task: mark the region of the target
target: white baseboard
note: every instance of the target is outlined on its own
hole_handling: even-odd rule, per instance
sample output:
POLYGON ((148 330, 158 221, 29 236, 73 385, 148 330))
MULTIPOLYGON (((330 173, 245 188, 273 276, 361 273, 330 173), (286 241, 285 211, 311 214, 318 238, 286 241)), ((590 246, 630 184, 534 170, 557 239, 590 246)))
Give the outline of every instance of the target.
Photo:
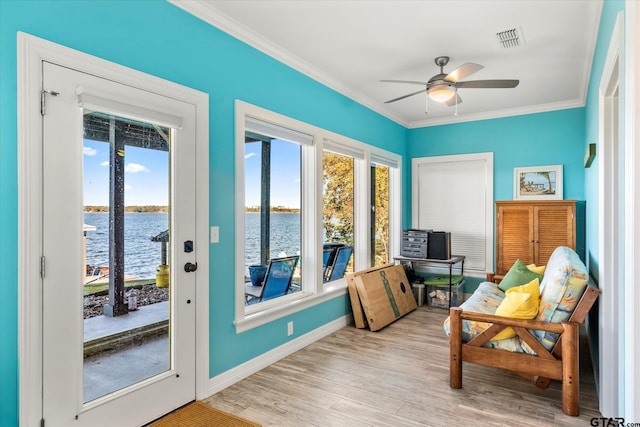
POLYGON ((242 364, 210 379, 208 391, 209 396, 214 394, 257 372, 316 341, 352 323, 353 323, 353 315, 349 314, 324 325, 306 334, 292 340, 278 347, 242 364))

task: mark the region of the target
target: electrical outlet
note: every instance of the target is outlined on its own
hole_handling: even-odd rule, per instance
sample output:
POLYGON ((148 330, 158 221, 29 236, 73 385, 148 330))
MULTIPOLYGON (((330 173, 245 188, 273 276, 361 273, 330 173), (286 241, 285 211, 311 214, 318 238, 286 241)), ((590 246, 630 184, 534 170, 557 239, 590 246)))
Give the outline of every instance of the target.
POLYGON ((289 336, 293 335, 294 331, 294 328, 293 321, 289 321, 287 325, 287 332, 288 336, 289 336))
POLYGON ((210 243, 218 243, 219 241, 219 226, 211 226, 210 231, 210 243))

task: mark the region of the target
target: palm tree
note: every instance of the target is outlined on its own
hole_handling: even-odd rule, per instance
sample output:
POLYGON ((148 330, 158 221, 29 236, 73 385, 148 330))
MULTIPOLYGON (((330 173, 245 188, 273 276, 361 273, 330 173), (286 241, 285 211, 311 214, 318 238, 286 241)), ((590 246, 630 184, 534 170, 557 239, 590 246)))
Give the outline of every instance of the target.
POLYGON ((548 171, 546 172, 535 172, 536 174, 541 176, 546 179, 547 179, 548 183, 548 189, 546 192, 550 194, 555 194, 555 190, 552 186, 551 174, 555 173, 553 172, 548 171))

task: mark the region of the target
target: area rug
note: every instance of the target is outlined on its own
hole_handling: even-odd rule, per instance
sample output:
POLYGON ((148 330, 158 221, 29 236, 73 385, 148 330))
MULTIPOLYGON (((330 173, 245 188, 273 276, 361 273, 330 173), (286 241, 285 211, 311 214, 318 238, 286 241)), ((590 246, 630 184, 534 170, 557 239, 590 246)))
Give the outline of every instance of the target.
POLYGON ((213 408, 205 403, 199 401, 195 401, 182 407, 168 414, 156 421, 148 425, 148 427, 260 427, 261 425, 241 418, 235 415, 213 408))

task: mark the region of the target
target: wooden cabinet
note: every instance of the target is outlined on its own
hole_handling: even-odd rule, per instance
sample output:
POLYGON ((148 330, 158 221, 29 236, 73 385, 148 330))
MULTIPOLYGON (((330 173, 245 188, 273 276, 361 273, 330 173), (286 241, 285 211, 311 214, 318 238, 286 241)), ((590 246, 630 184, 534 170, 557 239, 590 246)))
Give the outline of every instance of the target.
POLYGON ((496 201, 496 274, 506 274, 517 259, 527 264, 545 265, 554 249, 559 246, 568 246, 576 250, 576 201, 568 200, 547 200, 543 201, 496 201))

